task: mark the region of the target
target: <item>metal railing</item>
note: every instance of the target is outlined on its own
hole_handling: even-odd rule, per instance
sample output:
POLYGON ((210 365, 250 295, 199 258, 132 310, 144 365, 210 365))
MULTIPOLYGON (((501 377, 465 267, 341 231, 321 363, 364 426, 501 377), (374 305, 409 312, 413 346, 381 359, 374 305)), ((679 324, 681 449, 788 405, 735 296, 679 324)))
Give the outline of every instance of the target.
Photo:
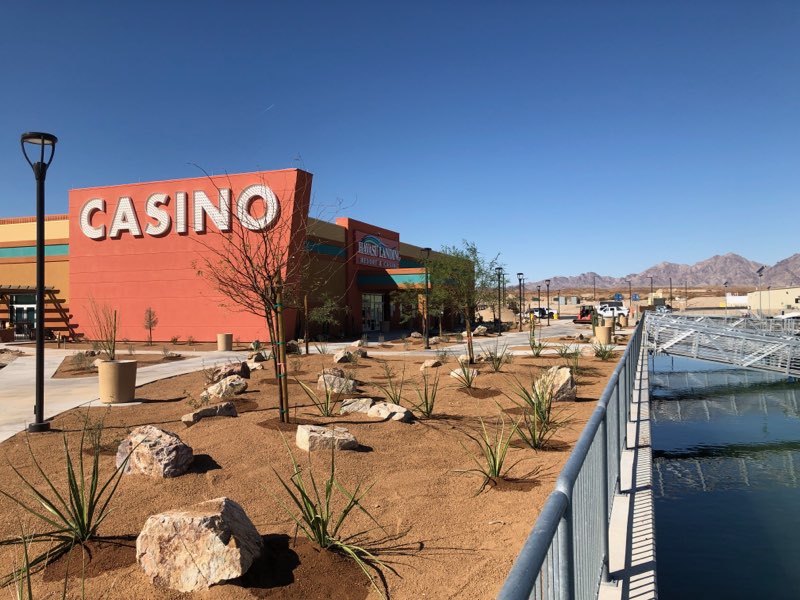
POLYGON ((601 581, 607 581, 609 557, 608 532, 613 496, 619 488, 620 460, 625 445, 631 398, 640 355, 644 319, 638 326, 556 482, 555 491, 549 496, 509 574, 498 596, 498 600, 516 600, 529 599, 586 600, 596 598, 601 581))

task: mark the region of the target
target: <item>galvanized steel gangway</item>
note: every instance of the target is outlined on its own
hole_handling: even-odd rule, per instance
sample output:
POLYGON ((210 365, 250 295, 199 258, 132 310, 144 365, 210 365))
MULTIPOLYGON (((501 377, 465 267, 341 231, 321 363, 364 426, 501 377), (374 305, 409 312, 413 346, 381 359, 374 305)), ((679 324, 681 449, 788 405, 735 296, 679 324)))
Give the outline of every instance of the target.
POLYGON ((646 343, 648 348, 656 353, 663 353, 800 377, 800 323, 792 319, 763 319, 741 318, 731 319, 716 317, 692 317, 673 314, 661 314, 649 313, 646 320, 646 343))

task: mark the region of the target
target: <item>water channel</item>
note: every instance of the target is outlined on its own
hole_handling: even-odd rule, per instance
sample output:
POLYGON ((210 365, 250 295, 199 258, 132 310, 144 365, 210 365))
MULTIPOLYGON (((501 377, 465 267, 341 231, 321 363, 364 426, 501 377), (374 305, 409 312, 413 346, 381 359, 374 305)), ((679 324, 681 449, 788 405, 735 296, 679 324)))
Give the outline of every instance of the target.
POLYGON ((800 383, 780 376, 687 359, 660 356, 650 360, 653 483, 658 587, 660 600, 761 598, 768 599, 800 599, 800 383))

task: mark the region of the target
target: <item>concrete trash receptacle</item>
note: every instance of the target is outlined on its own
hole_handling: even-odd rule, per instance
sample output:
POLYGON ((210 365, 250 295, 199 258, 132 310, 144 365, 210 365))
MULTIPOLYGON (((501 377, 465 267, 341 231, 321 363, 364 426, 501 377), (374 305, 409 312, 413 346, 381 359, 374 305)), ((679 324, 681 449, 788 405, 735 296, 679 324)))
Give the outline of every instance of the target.
POLYGON ((595 329, 595 334, 596 340, 598 344, 609 345, 611 342, 611 326, 597 326, 595 329))
POLYGON ((619 318, 619 325, 622 327, 627 327, 628 325, 628 317, 624 315, 620 315, 619 318))
POLYGON ((233 335, 232 333, 221 333, 217 335, 217 351, 232 351, 233 335))
POLYGON ((99 398, 101 402, 110 404, 117 403, 126 403, 134 401, 135 397, 136 376, 137 370, 137 360, 116 360, 114 361, 104 361, 100 363, 98 368, 99 392, 99 398))

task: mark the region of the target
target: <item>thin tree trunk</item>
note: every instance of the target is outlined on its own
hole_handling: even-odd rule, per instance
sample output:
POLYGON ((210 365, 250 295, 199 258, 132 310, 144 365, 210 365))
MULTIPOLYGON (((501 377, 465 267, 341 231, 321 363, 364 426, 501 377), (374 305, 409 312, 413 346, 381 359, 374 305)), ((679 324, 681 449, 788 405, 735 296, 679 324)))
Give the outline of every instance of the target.
POLYGON ((286 346, 284 326, 283 307, 282 303, 283 299, 283 295, 282 284, 279 283, 276 298, 276 315, 278 335, 278 353, 279 351, 278 364, 280 374, 278 375, 280 391, 280 418, 281 422, 288 423, 288 385, 287 372, 286 346))
POLYGON ((467 344, 469 360, 469 364, 475 364, 474 355, 472 335, 471 324, 468 314, 465 311, 464 315, 466 324, 467 340, 467 344))
POLYGON ((304 296, 304 332, 305 354, 308 355, 309 353, 309 323, 308 316, 309 312, 308 307, 308 296, 306 293, 304 296))

